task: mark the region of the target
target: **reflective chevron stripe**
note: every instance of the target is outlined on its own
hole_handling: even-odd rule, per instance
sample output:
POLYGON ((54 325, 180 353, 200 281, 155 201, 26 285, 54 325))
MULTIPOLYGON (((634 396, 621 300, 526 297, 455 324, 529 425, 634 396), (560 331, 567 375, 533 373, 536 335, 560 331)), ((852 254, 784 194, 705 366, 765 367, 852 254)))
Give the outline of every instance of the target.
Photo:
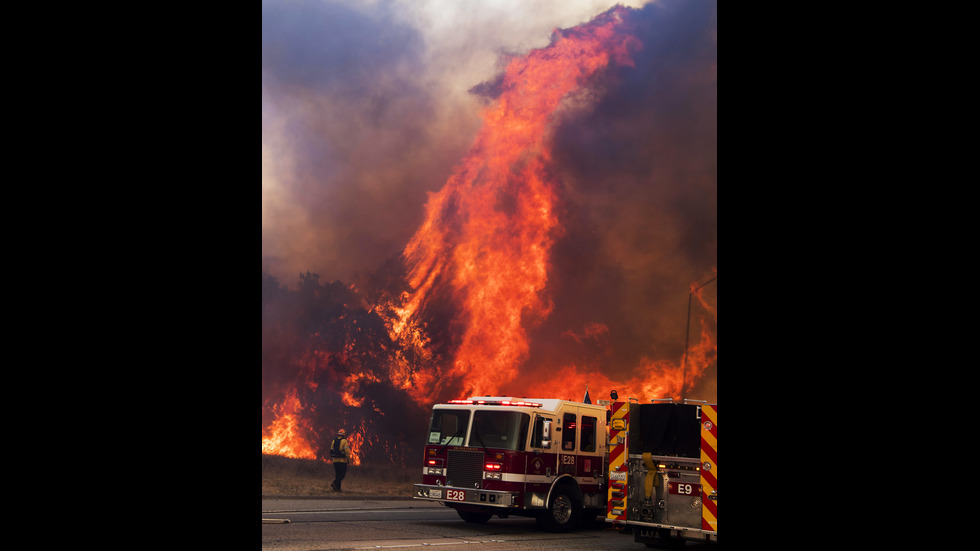
POLYGON ((706 530, 717 531, 717 405, 703 405, 701 412, 701 451, 700 458, 702 463, 701 467, 702 503, 702 529, 706 530))
POLYGON ((609 486, 607 500, 607 519, 614 521, 626 520, 627 472, 625 468, 625 462, 628 455, 627 439, 629 418, 629 402, 613 402, 612 407, 612 413, 609 426, 609 486), (625 469, 620 471, 620 466, 625 469))

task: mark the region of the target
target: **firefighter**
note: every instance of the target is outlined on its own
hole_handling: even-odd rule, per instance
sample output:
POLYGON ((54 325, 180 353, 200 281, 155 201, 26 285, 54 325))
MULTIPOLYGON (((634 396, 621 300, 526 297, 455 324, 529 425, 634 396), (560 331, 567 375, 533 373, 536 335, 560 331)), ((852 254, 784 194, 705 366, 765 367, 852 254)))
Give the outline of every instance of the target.
POLYGON ((338 430, 336 438, 333 440, 330 451, 331 460, 334 466, 335 474, 335 480, 329 485, 335 492, 342 492, 341 487, 341 481, 345 478, 347 470, 347 463, 350 457, 350 446, 346 436, 346 431, 342 428, 338 430))

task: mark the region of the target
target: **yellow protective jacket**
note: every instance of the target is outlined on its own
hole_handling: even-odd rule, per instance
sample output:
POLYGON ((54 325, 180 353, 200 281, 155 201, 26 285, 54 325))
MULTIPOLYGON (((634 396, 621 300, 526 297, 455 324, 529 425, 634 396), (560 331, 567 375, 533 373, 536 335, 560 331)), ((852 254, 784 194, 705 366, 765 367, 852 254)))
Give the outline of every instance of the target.
MULTIPOLYGON (((340 441, 338 446, 341 456, 335 457, 331 453, 331 461, 345 463, 349 460, 350 456, 350 446, 348 440, 344 437, 340 437, 340 441)), ((331 444, 331 449, 333 449, 333 441, 331 444)))

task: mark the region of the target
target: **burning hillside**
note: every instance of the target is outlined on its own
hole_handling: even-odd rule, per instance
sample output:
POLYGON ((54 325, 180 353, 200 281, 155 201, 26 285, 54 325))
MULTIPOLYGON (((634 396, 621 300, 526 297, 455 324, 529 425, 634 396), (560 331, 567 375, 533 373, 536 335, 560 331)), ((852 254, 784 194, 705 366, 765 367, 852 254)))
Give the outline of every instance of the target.
MULTIPOLYGON (((350 431, 355 461, 414 462, 431 403, 475 394, 581 398, 587 385, 597 397, 616 387, 622 396, 714 398, 713 386, 698 386, 716 370, 715 287, 698 285, 715 275, 714 3, 669 3, 640 10, 618 6, 577 27, 554 30, 549 45, 507 57, 498 78, 470 88, 484 103, 473 139, 440 188, 430 192, 420 220, 402 250, 376 266, 327 282, 306 271, 293 291, 268 272, 263 274, 263 453, 322 459, 337 428, 350 431), (693 300, 689 346, 684 353, 688 292, 693 300)), ((317 216, 315 200, 305 216, 317 216)), ((370 232, 353 221, 354 231, 370 232)))

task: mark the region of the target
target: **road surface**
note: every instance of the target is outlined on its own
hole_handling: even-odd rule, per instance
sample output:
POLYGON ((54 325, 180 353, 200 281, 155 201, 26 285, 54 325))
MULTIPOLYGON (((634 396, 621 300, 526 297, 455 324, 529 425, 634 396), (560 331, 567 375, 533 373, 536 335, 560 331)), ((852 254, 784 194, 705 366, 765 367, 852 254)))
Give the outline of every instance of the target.
MULTIPOLYGON (((436 547, 441 551, 452 551, 465 548, 469 551, 511 551, 531 548, 538 550, 640 551, 647 549, 643 544, 634 542, 632 535, 624 534, 599 519, 576 531, 560 534, 541 531, 534 519, 522 517, 494 518, 482 525, 466 523, 459 518, 455 511, 439 504, 408 499, 355 500, 318 498, 302 499, 270 499, 262 499, 262 549, 270 551, 358 550, 367 549, 407 549, 436 547)), ((716 549, 718 545, 688 542, 685 549, 716 549)))

